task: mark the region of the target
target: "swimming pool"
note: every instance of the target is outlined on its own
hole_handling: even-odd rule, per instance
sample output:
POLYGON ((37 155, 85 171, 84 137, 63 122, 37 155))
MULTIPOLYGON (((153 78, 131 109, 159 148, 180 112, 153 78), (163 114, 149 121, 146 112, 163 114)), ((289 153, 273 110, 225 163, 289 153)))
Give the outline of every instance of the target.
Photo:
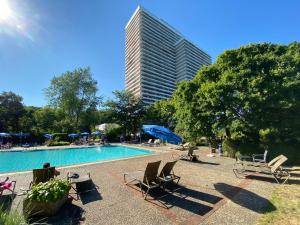
POLYGON ((99 161, 110 160, 142 155, 152 154, 152 151, 139 149, 120 146, 96 146, 98 147, 78 148, 72 148, 56 149, 48 150, 20 151, 16 151, 0 152, 0 173, 22 171, 31 170, 35 168, 41 168, 44 162, 50 162, 51 166, 64 166, 78 164, 89 163, 99 161))

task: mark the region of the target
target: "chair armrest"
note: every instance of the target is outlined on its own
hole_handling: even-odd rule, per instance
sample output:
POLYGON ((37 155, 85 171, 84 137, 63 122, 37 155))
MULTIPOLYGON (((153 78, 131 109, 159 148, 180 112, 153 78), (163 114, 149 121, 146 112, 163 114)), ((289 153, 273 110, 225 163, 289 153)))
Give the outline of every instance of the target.
POLYGON ((258 157, 262 157, 263 159, 264 155, 265 154, 253 154, 252 157, 254 158, 258 157))

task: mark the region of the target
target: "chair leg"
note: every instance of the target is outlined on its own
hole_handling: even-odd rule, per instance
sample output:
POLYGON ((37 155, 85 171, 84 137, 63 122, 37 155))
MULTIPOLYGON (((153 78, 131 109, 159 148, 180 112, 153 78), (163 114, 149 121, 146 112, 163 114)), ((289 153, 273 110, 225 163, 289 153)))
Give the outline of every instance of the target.
POLYGON ((147 197, 149 193, 150 188, 147 188, 147 190, 145 194, 144 199, 146 200, 147 197))

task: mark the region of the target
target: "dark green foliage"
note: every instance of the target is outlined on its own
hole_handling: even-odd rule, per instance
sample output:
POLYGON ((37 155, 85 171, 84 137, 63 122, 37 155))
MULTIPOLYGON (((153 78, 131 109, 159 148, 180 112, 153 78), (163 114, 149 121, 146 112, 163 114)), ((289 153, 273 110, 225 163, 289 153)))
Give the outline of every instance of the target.
POLYGON ((120 136, 122 135, 122 131, 123 131, 122 127, 117 127, 115 128, 114 128, 105 133, 105 137, 107 138, 109 142, 119 142, 120 140, 120 136))
MULTIPOLYGON (((300 128, 300 43, 292 43, 288 45, 262 44, 247 45, 235 50, 229 50, 220 55, 215 63, 200 70, 194 80, 180 83, 173 97, 176 113, 177 124, 176 128, 185 138, 192 139, 202 136, 206 136, 211 140, 225 134, 229 140, 240 143, 255 144, 259 149, 252 149, 251 152, 261 151, 265 148, 275 145, 299 146, 300 128)), ((287 150, 282 150, 282 154, 288 154, 287 150)))
POLYGON ((71 184, 66 180, 52 179, 49 181, 44 183, 40 183, 36 185, 33 186, 31 190, 27 193, 26 198, 31 200, 35 200, 41 202, 54 202, 58 200, 63 198, 66 194, 68 194, 71 187, 71 184))
POLYGON ((105 105, 107 108, 111 113, 113 121, 114 122, 120 125, 123 129, 125 135, 128 134, 134 134, 138 132, 141 126, 141 124, 142 118, 145 112, 144 107, 144 105, 141 99, 135 96, 130 92, 126 91, 114 91, 115 99, 116 100, 110 100, 105 103, 105 105))
POLYGON ((69 139, 68 134, 66 133, 53 133, 52 136, 53 134, 52 140, 57 141, 68 141, 69 139))
POLYGON ((165 99, 167 100, 162 100, 154 103, 153 105, 149 106, 146 108, 146 112, 143 120, 143 124, 148 124, 159 125, 167 127, 173 130, 175 127, 176 121, 174 117, 175 110, 174 106, 173 101, 172 99, 165 99))
POLYGON ((22 101, 22 97, 12 92, 2 92, 0 95, 0 132, 8 131, 9 132, 19 132, 21 127, 20 125, 20 121, 24 114, 25 114, 25 110, 22 101))
POLYGON ((73 71, 72 72, 68 71, 63 74, 52 79, 50 87, 45 90, 46 95, 49 101, 49 105, 53 107, 62 109, 65 114, 67 120, 73 125, 75 129, 78 129, 82 113, 88 110, 96 110, 100 102, 101 98, 97 96, 97 81, 92 78, 91 72, 89 68, 80 68, 73 71))

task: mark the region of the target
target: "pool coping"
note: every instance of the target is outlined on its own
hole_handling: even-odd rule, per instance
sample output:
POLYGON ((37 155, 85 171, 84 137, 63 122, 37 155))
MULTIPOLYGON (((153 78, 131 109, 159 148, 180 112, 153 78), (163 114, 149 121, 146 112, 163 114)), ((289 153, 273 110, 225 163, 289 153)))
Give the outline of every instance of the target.
MULTIPOLYGON (((144 148, 141 146, 134 146, 118 144, 112 144, 109 146, 119 146, 133 148, 141 150, 145 150, 152 151, 152 154, 139 155, 135 156, 126 157, 122 158, 114 159, 99 161, 92 162, 79 164, 75 164, 63 166, 59 166, 55 168, 61 169, 64 169, 77 167, 81 167, 98 164, 105 163, 113 162, 115 161, 126 160, 135 158, 150 157, 148 156, 158 155, 163 153, 163 151, 158 149, 144 148)), ((4 176, 20 174, 25 174, 32 173, 32 169, 30 170, 13 172, 3 173, 0 172, 0 176, 4 176)), ((42 149, 43 150, 53 150, 62 149, 60 148, 53 148, 49 149, 42 149)), ((37 149, 34 151, 40 151, 41 149, 37 149)), ((14 151, 5 151, 8 152, 16 152, 14 151)), ((85 146, 81 146, 81 148, 85 148, 85 146)), ((96 147, 94 146, 87 146, 90 147, 96 147)), ((65 149, 69 149, 70 147, 68 148, 63 148, 65 149)), ((35 150, 31 150, 29 151, 33 151, 35 150)), ((72 145, 71 148, 73 147, 72 145)))

